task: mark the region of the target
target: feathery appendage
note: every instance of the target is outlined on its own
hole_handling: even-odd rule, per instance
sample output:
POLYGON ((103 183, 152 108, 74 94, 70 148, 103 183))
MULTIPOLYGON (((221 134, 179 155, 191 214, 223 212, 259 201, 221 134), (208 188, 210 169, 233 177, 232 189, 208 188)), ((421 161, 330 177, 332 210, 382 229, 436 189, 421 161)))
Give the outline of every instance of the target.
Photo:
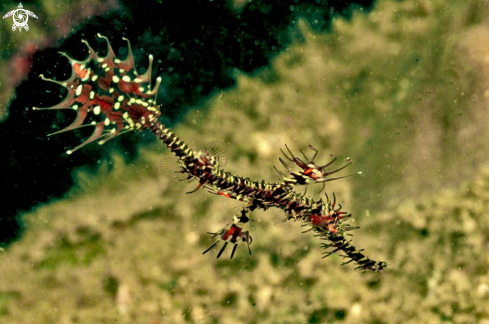
POLYGON ((245 206, 239 214, 234 216, 231 224, 215 233, 210 233, 215 241, 204 253, 208 252, 220 243, 224 243, 216 257, 220 257, 230 242, 233 246, 232 259, 239 244, 246 244, 251 255, 250 245, 252 241, 248 228, 250 221, 249 214, 256 209, 280 208, 287 214, 288 218, 300 221, 318 236, 322 240, 327 241, 321 246, 334 249, 325 253, 324 257, 341 250, 348 263, 355 262, 358 269, 380 271, 387 267, 387 263, 371 260, 354 247, 346 237, 346 232, 356 229, 343 222, 352 216, 341 210, 341 205, 336 205, 336 195, 331 201, 326 194, 326 201, 311 199, 294 191, 294 186, 328 182, 345 177, 328 178, 352 163, 349 158, 346 165, 330 171, 325 171, 336 159, 324 165, 319 165, 314 162, 318 152, 314 147, 308 146, 315 153, 311 160, 301 151, 305 161, 293 154, 286 145, 287 153, 283 152, 285 159, 301 168, 300 172, 292 172, 285 160, 279 159, 288 171, 287 175, 277 170, 283 177, 283 181, 271 183, 243 178, 221 170, 225 161, 220 151, 213 148, 197 150, 191 149, 172 132, 158 121, 160 109, 156 102, 156 96, 161 78, 157 79, 155 87, 151 89, 151 72, 152 56, 149 57, 149 69, 142 75, 138 75, 135 67, 130 45, 128 40, 129 53, 125 60, 121 60, 116 57, 107 38, 97 35, 107 41, 108 51, 104 57, 99 57, 87 43, 89 55, 84 61, 77 61, 62 53, 69 61, 72 68, 72 75, 66 81, 55 81, 41 76, 44 80, 56 83, 66 88, 68 93, 62 102, 52 107, 35 109, 71 109, 77 111, 77 116, 71 125, 51 135, 91 125, 96 129, 87 140, 67 152, 69 154, 91 142, 99 140, 99 145, 127 131, 148 129, 174 153, 178 159, 175 171, 183 176, 183 180, 197 180, 198 186, 191 193, 204 188, 215 194, 244 202, 245 206))
POLYGON ((60 53, 68 59, 72 69, 72 75, 66 81, 56 81, 40 75, 43 80, 52 82, 64 87, 68 90, 68 94, 63 101, 54 106, 45 108, 34 107, 33 110, 70 109, 77 111, 77 118, 67 127, 49 135, 53 135, 90 125, 94 126, 95 130, 89 138, 80 145, 66 152, 70 154, 93 141, 100 140, 100 145, 122 133, 133 130, 147 127, 160 116, 160 112, 155 99, 161 79, 157 79, 155 87, 151 90, 151 69, 153 57, 149 55, 149 67, 143 75, 137 74, 129 41, 124 38, 128 44, 128 57, 124 60, 117 59, 106 37, 98 34, 98 37, 105 39, 107 43, 108 51, 105 57, 99 57, 85 40, 81 41, 88 47, 89 55, 83 62, 73 59, 64 53, 60 53), (84 123, 89 115, 95 119, 88 124, 84 123))

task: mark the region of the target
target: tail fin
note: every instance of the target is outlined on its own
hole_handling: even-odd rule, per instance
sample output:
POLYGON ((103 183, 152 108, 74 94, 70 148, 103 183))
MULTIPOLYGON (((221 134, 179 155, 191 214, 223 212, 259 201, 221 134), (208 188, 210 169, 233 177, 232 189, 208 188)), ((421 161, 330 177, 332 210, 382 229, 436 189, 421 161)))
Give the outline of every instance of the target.
POLYGON ((81 41, 87 45, 90 55, 83 61, 76 60, 63 53, 68 59, 72 68, 72 75, 66 81, 57 81, 40 76, 44 80, 56 83, 68 89, 68 94, 64 100, 55 106, 44 108, 33 107, 34 110, 55 109, 71 109, 77 111, 77 118, 67 127, 50 135, 56 134, 91 125, 96 128, 91 136, 81 144, 66 153, 70 154, 89 143, 98 140, 102 144, 122 133, 137 129, 149 127, 151 122, 157 119, 160 114, 159 106, 156 105, 156 95, 162 78, 157 78, 155 87, 151 90, 151 71, 153 56, 149 55, 149 67, 144 74, 138 75, 135 65, 129 41, 124 38, 128 44, 128 55, 125 60, 121 60, 116 57, 107 38, 99 34, 97 36, 107 41, 108 51, 105 57, 98 56, 85 40, 81 41), (86 124, 89 115, 95 120, 86 124))

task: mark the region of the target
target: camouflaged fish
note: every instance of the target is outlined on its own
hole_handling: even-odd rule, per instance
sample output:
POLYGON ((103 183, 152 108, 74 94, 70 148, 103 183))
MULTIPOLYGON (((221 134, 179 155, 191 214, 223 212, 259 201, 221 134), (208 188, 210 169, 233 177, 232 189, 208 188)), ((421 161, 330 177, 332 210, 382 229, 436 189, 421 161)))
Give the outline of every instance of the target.
POLYGON ((250 213, 257 209, 279 208, 285 213, 287 218, 299 222, 323 241, 322 247, 326 249, 323 258, 337 252, 342 252, 346 264, 352 262, 356 264, 356 269, 376 271, 380 271, 387 267, 387 263, 372 260, 352 245, 348 232, 356 228, 345 223, 351 216, 337 203, 334 193, 331 200, 326 194, 324 199, 315 200, 295 191, 295 187, 331 181, 341 178, 331 176, 351 164, 350 160, 342 167, 329 170, 335 159, 323 165, 316 163, 317 150, 309 145, 313 155, 311 159, 301 151, 301 157, 295 156, 287 146, 283 158, 279 160, 286 168, 285 173, 277 170, 284 178, 279 182, 257 181, 234 175, 223 170, 219 155, 212 150, 194 150, 159 121, 161 110, 155 99, 161 79, 157 77, 155 86, 151 87, 151 69, 153 57, 149 55, 149 67, 145 73, 140 76, 136 71, 129 41, 128 40, 129 54, 125 60, 121 60, 116 57, 107 38, 98 34, 108 43, 108 53, 103 57, 98 56, 86 41, 82 41, 88 46, 89 56, 83 61, 77 61, 66 55, 73 70, 70 78, 64 81, 56 81, 40 76, 45 80, 56 83, 66 88, 68 93, 65 99, 53 107, 36 109, 69 109, 77 111, 77 116, 71 125, 55 133, 70 131, 81 127, 92 126, 95 130, 85 142, 66 152, 70 154, 91 142, 97 141, 101 144, 127 131, 147 129, 172 151, 177 159, 178 170, 187 180, 195 180, 198 184, 194 192, 203 187, 215 194, 243 202, 244 206, 233 218, 231 223, 215 233, 209 233, 215 241, 204 253, 223 243, 216 257, 220 257, 228 245, 232 246, 231 259, 239 245, 246 245, 250 254, 252 239, 249 231, 250 213), (291 165, 298 167, 299 171, 292 171, 291 165))

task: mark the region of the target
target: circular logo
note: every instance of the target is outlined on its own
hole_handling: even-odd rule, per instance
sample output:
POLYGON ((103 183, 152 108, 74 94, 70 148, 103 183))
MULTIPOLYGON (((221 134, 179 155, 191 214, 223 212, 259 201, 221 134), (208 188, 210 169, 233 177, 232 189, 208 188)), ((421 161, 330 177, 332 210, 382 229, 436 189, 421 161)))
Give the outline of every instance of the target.
POLYGON ((13 21, 15 25, 19 28, 22 28, 27 25, 28 20, 28 16, 25 10, 23 9, 16 9, 13 15, 13 21))
POLYGON ((30 16, 37 19, 38 17, 32 12, 28 10, 23 9, 23 4, 19 3, 18 9, 12 10, 3 16, 3 19, 5 19, 11 16, 12 16, 13 20, 12 30, 14 31, 17 29, 21 32, 22 28, 28 31, 29 27, 27 23, 28 21, 28 17, 30 16))

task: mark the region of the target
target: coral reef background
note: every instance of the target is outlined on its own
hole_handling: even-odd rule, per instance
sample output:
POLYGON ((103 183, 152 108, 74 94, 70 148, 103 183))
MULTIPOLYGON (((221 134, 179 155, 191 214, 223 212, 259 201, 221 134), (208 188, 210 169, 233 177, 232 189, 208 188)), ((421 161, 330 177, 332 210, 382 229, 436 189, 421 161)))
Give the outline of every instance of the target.
MULTIPOLYGON (((294 151, 313 143, 326 161, 331 153, 356 160, 352 167, 364 174, 327 184, 327 192, 335 192, 345 209, 351 211, 360 230, 354 232, 354 244, 365 248, 369 256, 391 262, 388 270, 380 274, 355 272, 351 266, 341 267, 342 259, 338 254, 322 260, 318 240, 302 232, 298 223, 283 223, 284 215, 278 211, 254 212, 252 257, 241 247, 232 261, 200 255, 210 243, 207 231, 214 231, 227 223, 239 204, 201 191, 190 196, 183 193, 194 186, 165 179, 159 167, 168 152, 156 142, 140 145, 135 158, 128 162, 121 150, 113 149, 94 167, 77 168, 72 174, 74 185, 64 197, 41 205, 21 215, 27 228, 22 238, 0 253, 0 321, 8 323, 36 322, 41 323, 107 323, 237 323, 489 323, 488 226, 489 189, 488 148, 488 84, 489 22, 487 1, 381 1, 370 12, 354 11, 350 20, 339 17, 333 20, 330 34, 313 28, 308 20, 298 20, 289 31, 291 42, 257 72, 234 72, 235 86, 212 90, 208 99, 195 103, 174 130, 186 141, 223 140, 229 160, 226 170, 256 179, 279 180, 272 167, 277 164, 281 146, 288 143, 294 151)), ((77 138, 64 138, 70 146, 77 138)), ((44 116, 30 123, 47 121, 44 116)))
MULTIPOLYGON (((12 18, 2 20, 0 27, 0 70, 0 117, 6 118, 0 126, 0 151, 9 152, 6 158, 0 160, 0 191, 6 192, 0 225, 0 246, 4 246, 21 235, 21 223, 14 217, 21 211, 64 194, 73 184, 72 171, 79 166, 95 167, 114 150, 123 147, 126 161, 131 161, 137 154, 138 143, 154 140, 143 136, 127 136, 118 138, 102 148, 96 145, 90 147, 75 158, 58 153, 67 149, 68 143, 88 137, 90 129, 70 134, 65 137, 45 137, 60 125, 68 124, 68 116, 62 112, 41 115, 31 110, 31 106, 49 106, 60 101, 64 94, 57 85, 47 85, 38 78, 40 74, 59 79, 66 79, 71 71, 59 51, 81 60, 88 55, 86 47, 80 40, 88 40, 96 50, 104 53, 107 46, 96 37, 97 32, 109 37, 119 57, 127 56, 127 44, 121 37, 130 38, 138 66, 143 69, 147 66, 148 55, 153 54, 156 58, 154 70, 163 80, 159 93, 160 102, 165 108, 166 123, 178 122, 192 106, 198 105, 216 90, 227 89, 235 84, 235 71, 250 73, 268 64, 271 58, 290 44, 294 25, 300 17, 307 19, 314 30, 328 30, 333 16, 340 15, 349 18, 355 9, 369 8, 373 0, 339 1, 315 0, 287 1, 262 0, 247 4, 223 0, 194 0, 191 6, 179 1, 69 1, 65 2, 39 1, 25 3, 25 8, 38 14, 40 18, 29 21, 31 27, 28 32, 12 31, 12 18)), ((2 3, 5 12, 15 9, 11 4, 2 3)))

